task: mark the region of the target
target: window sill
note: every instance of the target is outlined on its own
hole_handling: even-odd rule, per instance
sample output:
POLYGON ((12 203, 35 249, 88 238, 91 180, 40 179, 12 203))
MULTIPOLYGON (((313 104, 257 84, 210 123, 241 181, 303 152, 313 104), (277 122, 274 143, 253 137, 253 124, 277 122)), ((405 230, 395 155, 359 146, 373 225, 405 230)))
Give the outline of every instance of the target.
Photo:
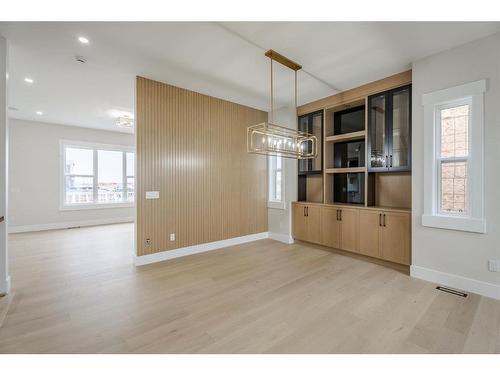
POLYGON ((428 227, 461 231, 480 233, 486 233, 486 220, 482 219, 473 218, 467 217, 458 217, 439 215, 426 215, 425 213, 422 217, 422 225, 428 227))
POLYGON ((98 209, 121 208, 125 208, 134 207, 136 203, 132 202, 124 202, 122 203, 101 203, 95 204, 73 205, 64 205, 59 208, 60 211, 68 211, 85 210, 98 209))
POLYGON ((268 208, 273 209, 278 209, 285 210, 286 208, 285 202, 281 201, 268 201, 267 206, 268 208))

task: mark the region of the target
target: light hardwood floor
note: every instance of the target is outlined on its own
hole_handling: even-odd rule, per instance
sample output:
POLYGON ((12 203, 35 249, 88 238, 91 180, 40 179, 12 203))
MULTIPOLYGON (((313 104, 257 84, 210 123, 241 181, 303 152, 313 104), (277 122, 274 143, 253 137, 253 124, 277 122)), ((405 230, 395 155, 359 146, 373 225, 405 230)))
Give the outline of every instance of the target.
POLYGON ((435 290, 435 285, 409 277, 392 269, 302 244, 286 245, 269 239, 138 268, 132 264, 133 227, 129 224, 10 235, 10 255, 13 292, 0 300, 0 353, 114 353, 118 352, 185 353, 421 353, 500 352, 500 302, 472 294, 466 299, 435 290))

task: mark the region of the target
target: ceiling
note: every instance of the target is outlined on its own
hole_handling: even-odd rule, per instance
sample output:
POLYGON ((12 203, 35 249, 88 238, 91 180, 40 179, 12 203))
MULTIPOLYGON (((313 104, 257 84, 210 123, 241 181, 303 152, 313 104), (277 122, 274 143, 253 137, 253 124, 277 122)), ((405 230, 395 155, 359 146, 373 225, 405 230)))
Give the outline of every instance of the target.
MULTIPOLYGON (((139 75, 264 110, 269 110, 269 61, 262 53, 271 48, 302 64, 303 70, 298 72, 299 104, 305 103, 409 69, 412 61, 500 31, 500 23, 490 22, 432 22, 252 22, 198 23, 84 22, 68 23, 0 22, 0 34, 7 38, 10 44, 10 67, 8 83, 9 105, 18 109, 9 111, 8 117, 126 132, 115 125, 116 116, 134 112, 134 88, 135 76, 139 75), (78 41, 78 36, 85 36, 90 42, 85 45, 78 41), (83 56, 87 61, 83 64, 75 61, 75 56, 83 56), (24 82, 25 76, 34 79, 32 85, 24 82)), ((275 108, 293 101, 293 72, 275 64, 275 108)))

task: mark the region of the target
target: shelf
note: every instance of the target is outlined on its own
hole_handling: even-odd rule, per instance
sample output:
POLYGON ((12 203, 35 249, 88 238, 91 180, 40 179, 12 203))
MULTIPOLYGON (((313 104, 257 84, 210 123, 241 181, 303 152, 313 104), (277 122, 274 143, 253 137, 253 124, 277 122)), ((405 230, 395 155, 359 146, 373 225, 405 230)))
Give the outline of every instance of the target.
POLYGON ((366 132, 367 131, 363 130, 361 131, 343 134, 339 135, 329 136, 325 138, 326 142, 339 142, 344 141, 357 140, 364 139, 366 136, 366 132))
POLYGON ((354 168, 331 168, 325 169, 325 173, 329 174, 342 173, 362 173, 366 172, 366 167, 356 167, 354 168))

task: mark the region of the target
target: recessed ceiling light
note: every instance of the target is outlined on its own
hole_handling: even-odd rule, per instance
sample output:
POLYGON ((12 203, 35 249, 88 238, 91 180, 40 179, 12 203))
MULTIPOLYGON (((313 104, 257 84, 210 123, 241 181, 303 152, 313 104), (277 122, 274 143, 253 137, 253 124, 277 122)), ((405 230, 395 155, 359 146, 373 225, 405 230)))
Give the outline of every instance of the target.
POLYGON ((27 77, 23 79, 25 80, 24 81, 27 83, 32 84, 34 82, 32 78, 27 77))
POLYGON ((41 116, 42 114, 43 116, 43 112, 41 111, 36 111, 36 114, 41 116))
POLYGON ((82 36, 78 37, 78 40, 83 44, 88 44, 89 42, 89 40, 85 37, 82 36))

